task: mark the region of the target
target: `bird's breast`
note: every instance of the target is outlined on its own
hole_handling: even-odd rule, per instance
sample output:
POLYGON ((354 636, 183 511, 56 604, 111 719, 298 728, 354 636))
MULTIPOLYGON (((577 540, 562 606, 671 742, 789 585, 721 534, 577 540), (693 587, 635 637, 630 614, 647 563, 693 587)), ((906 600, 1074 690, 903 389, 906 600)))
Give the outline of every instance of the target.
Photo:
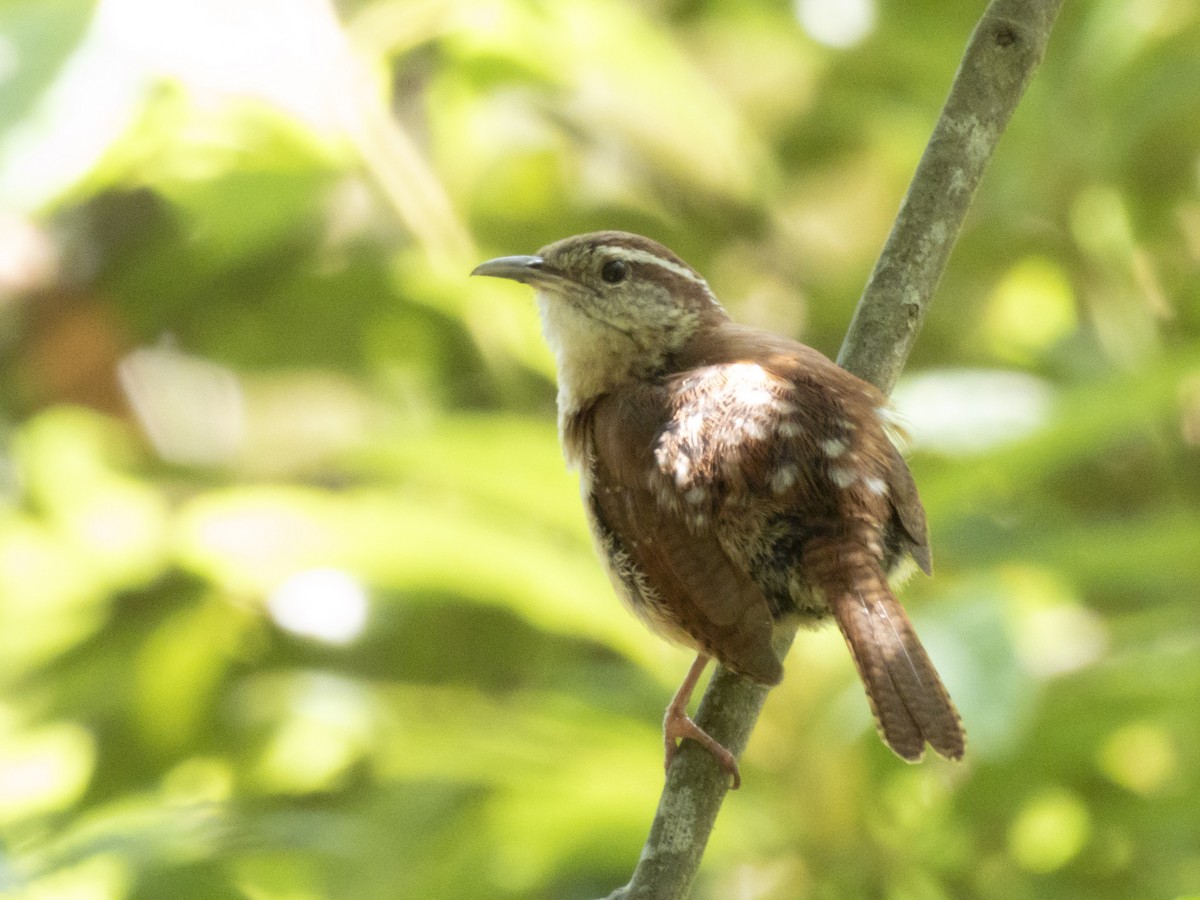
POLYGON ((696 642, 678 618, 678 609, 667 601, 638 561, 639 554, 654 553, 653 536, 643 537, 639 544, 625 539, 608 526, 602 513, 602 496, 606 504, 633 502, 623 488, 599 484, 592 469, 584 466, 581 470, 581 489, 587 520, 597 555, 616 593, 626 607, 650 629, 661 636, 676 643, 695 648, 696 642))

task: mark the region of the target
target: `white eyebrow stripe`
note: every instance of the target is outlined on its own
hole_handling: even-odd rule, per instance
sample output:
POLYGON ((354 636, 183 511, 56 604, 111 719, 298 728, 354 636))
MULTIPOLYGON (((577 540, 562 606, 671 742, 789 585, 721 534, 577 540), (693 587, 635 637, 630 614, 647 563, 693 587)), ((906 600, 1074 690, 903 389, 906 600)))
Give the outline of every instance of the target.
POLYGON ((599 248, 602 252, 609 252, 631 262, 653 264, 694 282, 707 287, 707 283, 704 279, 688 268, 675 263, 649 251, 637 249, 616 245, 605 245, 599 248))

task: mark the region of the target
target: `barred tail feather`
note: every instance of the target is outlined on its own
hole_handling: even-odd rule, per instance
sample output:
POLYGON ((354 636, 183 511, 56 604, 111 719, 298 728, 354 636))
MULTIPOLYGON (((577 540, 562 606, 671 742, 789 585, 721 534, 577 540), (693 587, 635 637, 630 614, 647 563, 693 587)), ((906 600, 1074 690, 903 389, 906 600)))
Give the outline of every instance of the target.
POLYGON ((878 564, 862 549, 849 547, 819 551, 809 563, 852 654, 864 686, 882 739, 899 756, 914 763, 922 757, 926 742, 943 757, 960 760, 965 750, 965 737, 958 712, 902 607, 894 597, 878 564))

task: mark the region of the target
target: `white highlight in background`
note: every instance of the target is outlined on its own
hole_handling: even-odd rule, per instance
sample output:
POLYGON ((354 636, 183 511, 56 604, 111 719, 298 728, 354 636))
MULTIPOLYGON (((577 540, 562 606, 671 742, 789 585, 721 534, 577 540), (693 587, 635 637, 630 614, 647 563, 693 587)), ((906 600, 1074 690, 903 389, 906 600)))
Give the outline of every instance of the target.
POLYGON ((813 40, 830 47, 842 49, 856 45, 868 36, 875 26, 875 0, 795 0, 795 14, 801 25, 813 40))
POLYGON ((243 393, 237 375, 226 366, 177 349, 167 340, 154 347, 141 347, 126 355, 117 366, 120 383, 139 422, 158 454, 166 461, 180 465, 209 466, 225 465, 233 461, 243 441, 245 430, 245 415, 243 393))
POLYGON ((1022 372, 991 370, 927 370, 901 380, 891 398, 901 425, 915 447, 952 455, 978 453, 1023 439, 1037 432, 1049 422, 1055 394, 1046 381, 1022 372))
POLYGON ((368 609, 368 599, 365 589, 359 581, 345 571, 329 568, 319 568, 299 572, 286 579, 267 598, 267 607, 274 621, 282 628, 292 633, 327 643, 340 645, 349 643, 359 636, 365 627, 368 609))

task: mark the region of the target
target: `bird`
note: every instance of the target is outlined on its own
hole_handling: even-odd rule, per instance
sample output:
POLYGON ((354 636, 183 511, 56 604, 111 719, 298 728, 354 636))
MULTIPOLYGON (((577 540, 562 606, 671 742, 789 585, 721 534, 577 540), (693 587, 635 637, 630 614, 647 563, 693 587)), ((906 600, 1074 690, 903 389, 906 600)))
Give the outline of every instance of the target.
POLYGON ((617 594, 654 633, 696 651, 696 659, 664 714, 665 765, 669 769, 683 739, 692 739, 709 751, 737 788, 741 780, 736 758, 687 714, 689 699, 710 659, 752 682, 773 687, 783 678, 779 636, 832 618, 842 633, 861 679, 882 741, 904 760, 919 762, 927 745, 944 758, 961 760, 966 740, 959 713, 891 587, 916 567, 933 574, 927 522, 912 475, 895 442, 896 418, 882 392, 799 341, 734 322, 702 276, 667 247, 649 238, 621 231, 601 231, 561 239, 529 255, 505 256, 483 262, 470 274, 514 280, 533 287, 546 339, 555 354, 559 435, 567 464, 579 472, 581 494, 595 546, 617 594))

